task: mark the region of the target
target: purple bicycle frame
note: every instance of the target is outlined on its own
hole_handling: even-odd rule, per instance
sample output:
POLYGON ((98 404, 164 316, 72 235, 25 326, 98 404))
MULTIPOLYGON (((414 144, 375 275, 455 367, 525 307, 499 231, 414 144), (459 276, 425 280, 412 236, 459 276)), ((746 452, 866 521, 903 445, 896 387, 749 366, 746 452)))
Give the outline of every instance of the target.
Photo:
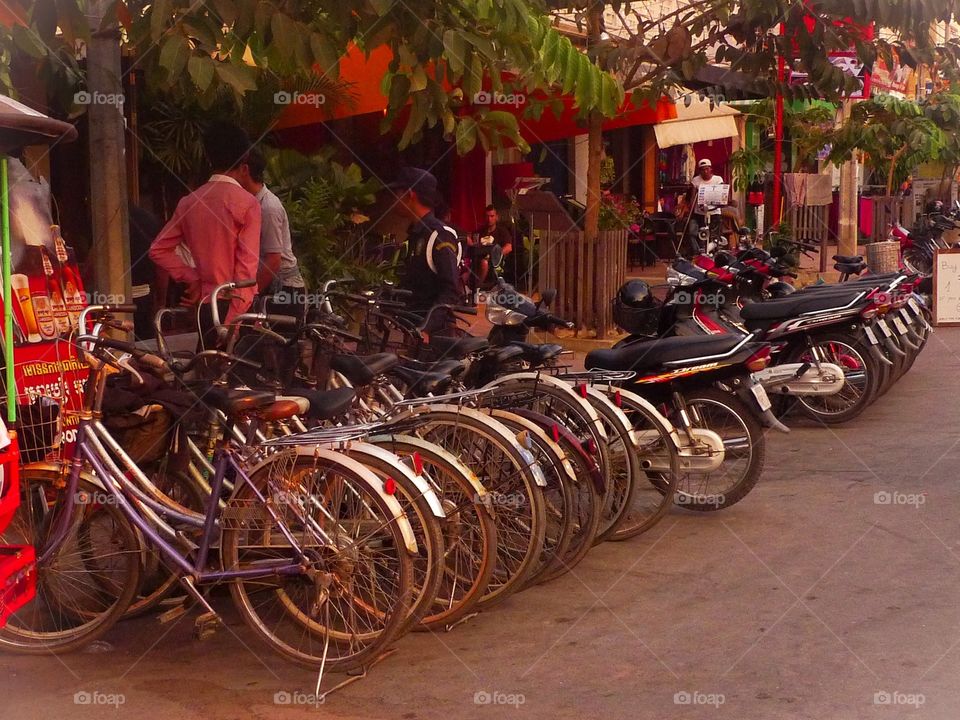
MULTIPOLYGON (((59 513, 51 536, 38 556, 37 565, 47 562, 66 538, 71 526, 72 510, 75 504, 80 475, 84 460, 88 461, 106 490, 114 499, 127 520, 140 530, 148 541, 160 551, 161 556, 200 583, 237 579, 303 574, 303 566, 300 561, 277 560, 257 567, 240 570, 206 570, 212 538, 218 527, 217 519, 218 501, 228 463, 238 475, 241 481, 249 483, 250 478, 234 460, 233 455, 224 449, 219 450, 215 463, 215 473, 203 522, 201 540, 193 563, 167 542, 147 520, 138 512, 124 495, 113 472, 89 445, 90 419, 81 418, 77 431, 77 437, 62 507, 56 508, 59 513)), ((302 551, 281 521, 280 529, 300 558, 305 559, 302 551)), ((252 489, 274 520, 279 519, 258 489, 251 484, 252 489)))

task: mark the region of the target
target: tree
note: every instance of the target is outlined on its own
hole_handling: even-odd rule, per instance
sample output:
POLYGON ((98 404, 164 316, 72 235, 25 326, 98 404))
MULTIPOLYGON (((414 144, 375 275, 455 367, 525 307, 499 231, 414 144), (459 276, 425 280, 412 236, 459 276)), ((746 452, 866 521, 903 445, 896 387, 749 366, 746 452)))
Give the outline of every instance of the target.
MULTIPOLYGON (((462 154, 479 143, 485 148, 497 147, 505 140, 525 148, 514 114, 473 105, 469 102, 487 81, 495 92, 504 91, 503 73, 512 73, 511 85, 530 91, 557 87, 573 93, 580 109, 614 115, 624 98, 620 84, 589 61, 553 28, 535 0, 464 0, 454 3, 435 0, 407 3, 382 0, 254 0, 112 0, 100 31, 115 30, 147 76, 147 84, 211 107, 228 91, 239 105, 258 89, 315 77, 316 70, 333 81, 338 78, 340 60, 353 44, 367 52, 386 44, 394 55, 382 87, 389 103, 385 126, 402 121, 401 148, 420 139, 425 129, 439 126, 462 154)), ((83 16, 86 0, 62 0, 33 4, 21 0, 14 23, 8 23, 7 49, 17 48, 45 67, 57 67, 63 50, 89 35, 83 16)))

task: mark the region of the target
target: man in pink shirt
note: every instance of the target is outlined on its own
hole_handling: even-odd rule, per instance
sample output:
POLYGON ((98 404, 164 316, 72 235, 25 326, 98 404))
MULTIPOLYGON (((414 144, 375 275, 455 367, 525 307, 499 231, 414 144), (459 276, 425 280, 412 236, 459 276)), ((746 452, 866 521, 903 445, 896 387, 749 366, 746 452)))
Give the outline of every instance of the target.
MULTIPOLYGON (((209 304, 209 295, 215 287, 226 282, 257 279, 261 226, 260 203, 241 186, 249 181, 249 169, 245 159, 251 146, 246 133, 238 127, 227 124, 217 124, 208 130, 204 138, 205 151, 213 173, 208 182, 180 200, 173 216, 156 237, 149 251, 150 258, 176 280, 189 286, 182 302, 187 305, 201 304, 199 318, 201 337, 205 346, 211 346, 212 319, 209 304), (192 257, 194 265, 187 263, 179 246, 184 247, 192 257)), ((221 321, 232 319, 249 308, 256 292, 256 286, 236 290, 218 305, 221 321)))

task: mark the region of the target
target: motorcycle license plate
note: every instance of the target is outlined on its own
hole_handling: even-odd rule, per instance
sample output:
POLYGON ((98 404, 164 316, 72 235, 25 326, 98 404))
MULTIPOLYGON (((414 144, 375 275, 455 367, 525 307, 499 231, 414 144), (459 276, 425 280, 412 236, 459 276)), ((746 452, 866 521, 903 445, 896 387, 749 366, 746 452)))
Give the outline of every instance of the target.
POLYGON ((876 335, 871 327, 865 327, 864 330, 865 334, 867 337, 869 342, 873 345, 878 345, 878 341, 876 335))
POLYGON ((899 317, 894 317, 892 321, 897 331, 902 335, 908 334, 908 329, 899 317))
POLYGON ((912 297, 908 299, 907 304, 917 317, 920 317, 922 314, 918 304, 915 299, 912 297))
POLYGON ((761 410, 765 412, 771 409, 772 404, 763 385, 759 384, 755 384, 750 388, 761 410))
POLYGON ((876 324, 881 330, 886 337, 892 337, 892 333, 890 329, 885 320, 878 320, 876 324))

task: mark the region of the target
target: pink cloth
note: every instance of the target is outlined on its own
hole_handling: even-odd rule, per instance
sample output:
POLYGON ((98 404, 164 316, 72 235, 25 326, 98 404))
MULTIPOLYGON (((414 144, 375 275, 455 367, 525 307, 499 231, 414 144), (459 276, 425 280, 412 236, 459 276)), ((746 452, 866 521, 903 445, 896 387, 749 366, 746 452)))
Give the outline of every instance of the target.
MULTIPOLYGON (((261 220, 260 205, 256 198, 228 176, 215 175, 207 183, 180 200, 173 216, 156 237, 150 249, 150 258, 179 282, 192 283, 199 279, 204 302, 216 286, 231 281, 256 279, 259 259, 261 220), (190 267, 176 251, 182 243, 193 257, 197 268, 190 267)), ((256 286, 235 290, 227 316, 228 321, 248 309, 256 293, 256 286)))

